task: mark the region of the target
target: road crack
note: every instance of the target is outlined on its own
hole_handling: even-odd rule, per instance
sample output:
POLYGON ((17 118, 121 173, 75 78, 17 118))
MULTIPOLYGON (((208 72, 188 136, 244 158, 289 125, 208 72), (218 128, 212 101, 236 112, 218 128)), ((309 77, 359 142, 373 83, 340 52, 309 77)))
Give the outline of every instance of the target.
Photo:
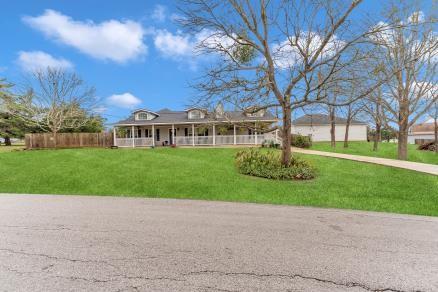
MULTIPOLYGON (((278 278, 301 279, 314 281, 348 288, 352 288, 356 287, 361 288, 367 291, 378 292, 408 292, 394 288, 389 287, 387 288, 372 288, 364 284, 356 282, 338 282, 333 280, 325 279, 309 276, 298 274, 260 274, 252 272, 227 272, 211 270, 202 270, 198 271, 191 272, 184 274, 186 276, 208 274, 218 274, 226 276, 246 276, 262 278, 270 278, 268 277, 278 278)), ((415 290, 415 292, 422 292, 419 290, 415 290)))

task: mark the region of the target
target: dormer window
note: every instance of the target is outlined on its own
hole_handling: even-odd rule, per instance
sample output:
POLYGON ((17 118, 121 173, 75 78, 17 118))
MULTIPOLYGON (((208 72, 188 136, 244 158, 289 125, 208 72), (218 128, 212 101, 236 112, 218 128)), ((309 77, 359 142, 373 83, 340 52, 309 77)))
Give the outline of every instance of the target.
POLYGON ((135 120, 143 121, 147 120, 151 120, 158 116, 158 115, 152 112, 148 111, 139 110, 139 111, 134 112, 135 116, 135 120))
POLYGON ((203 119, 205 116, 204 112, 200 110, 196 109, 195 109, 188 111, 188 118, 191 119, 203 119))
POLYGON ((144 112, 140 112, 142 113, 138 113, 137 116, 137 120, 150 120, 149 114, 144 112))
POLYGON ((265 113, 265 110, 259 110, 255 112, 253 112, 250 110, 249 109, 246 113, 246 116, 249 117, 263 117, 265 113))

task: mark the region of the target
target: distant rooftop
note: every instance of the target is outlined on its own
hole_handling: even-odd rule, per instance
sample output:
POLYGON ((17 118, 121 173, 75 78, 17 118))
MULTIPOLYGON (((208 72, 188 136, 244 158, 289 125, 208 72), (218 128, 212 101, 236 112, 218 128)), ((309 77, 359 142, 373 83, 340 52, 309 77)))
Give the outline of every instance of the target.
MULTIPOLYGON (((291 123, 294 125, 328 125, 330 124, 330 120, 328 115, 320 114, 306 114, 296 119, 291 123)), ((335 123, 338 124, 346 124, 347 120, 343 118, 339 117, 335 117, 335 123)), ((351 123, 353 126, 354 124, 361 125, 366 125, 366 123, 358 120, 352 120, 351 123)))

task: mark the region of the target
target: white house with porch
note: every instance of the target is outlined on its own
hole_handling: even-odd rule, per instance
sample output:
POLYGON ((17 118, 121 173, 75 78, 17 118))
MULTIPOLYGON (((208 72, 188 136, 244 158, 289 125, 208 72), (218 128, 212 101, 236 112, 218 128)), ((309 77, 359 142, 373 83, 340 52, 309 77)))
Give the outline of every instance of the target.
POLYGON ((268 140, 278 142, 278 130, 267 132, 278 121, 273 115, 266 111, 262 110, 255 112, 250 110, 246 111, 225 111, 220 107, 214 112, 209 112, 201 108, 191 108, 184 111, 174 111, 167 109, 163 109, 156 112, 145 109, 139 109, 134 111, 128 119, 120 121, 114 124, 114 145, 120 147, 149 147, 175 145, 178 146, 241 145, 259 145, 268 140))

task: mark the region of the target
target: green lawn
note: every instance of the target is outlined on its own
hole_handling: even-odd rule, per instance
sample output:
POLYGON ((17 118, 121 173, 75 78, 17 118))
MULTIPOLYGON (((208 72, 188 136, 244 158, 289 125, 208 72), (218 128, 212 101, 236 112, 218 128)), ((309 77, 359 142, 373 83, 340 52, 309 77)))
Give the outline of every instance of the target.
POLYGON ((0 153, 5 152, 18 151, 24 149, 24 146, 20 145, 7 146, 1 145, 0 146, 0 153))
MULTIPOLYGON (((351 154, 396 159, 397 157, 397 143, 388 143, 384 142, 379 144, 379 148, 377 152, 372 151, 373 146, 373 142, 349 142, 349 148, 343 148, 343 142, 337 142, 336 148, 332 148, 330 145, 330 142, 315 142, 312 147, 313 150, 351 154)), ((431 151, 423 151, 417 150, 417 145, 408 144, 408 160, 411 161, 427 163, 434 164, 438 164, 438 155, 431 151)))
POLYGON ((429 215, 438 216, 438 177, 405 170, 338 159, 313 156, 306 156, 318 169, 318 178, 312 181, 276 181, 240 175, 236 171, 233 157, 237 149, 205 149, 160 148, 156 149, 75 149, 27 151, 0 153, 0 192, 61 194, 110 195, 179 198, 249 202, 345 208, 429 215))

